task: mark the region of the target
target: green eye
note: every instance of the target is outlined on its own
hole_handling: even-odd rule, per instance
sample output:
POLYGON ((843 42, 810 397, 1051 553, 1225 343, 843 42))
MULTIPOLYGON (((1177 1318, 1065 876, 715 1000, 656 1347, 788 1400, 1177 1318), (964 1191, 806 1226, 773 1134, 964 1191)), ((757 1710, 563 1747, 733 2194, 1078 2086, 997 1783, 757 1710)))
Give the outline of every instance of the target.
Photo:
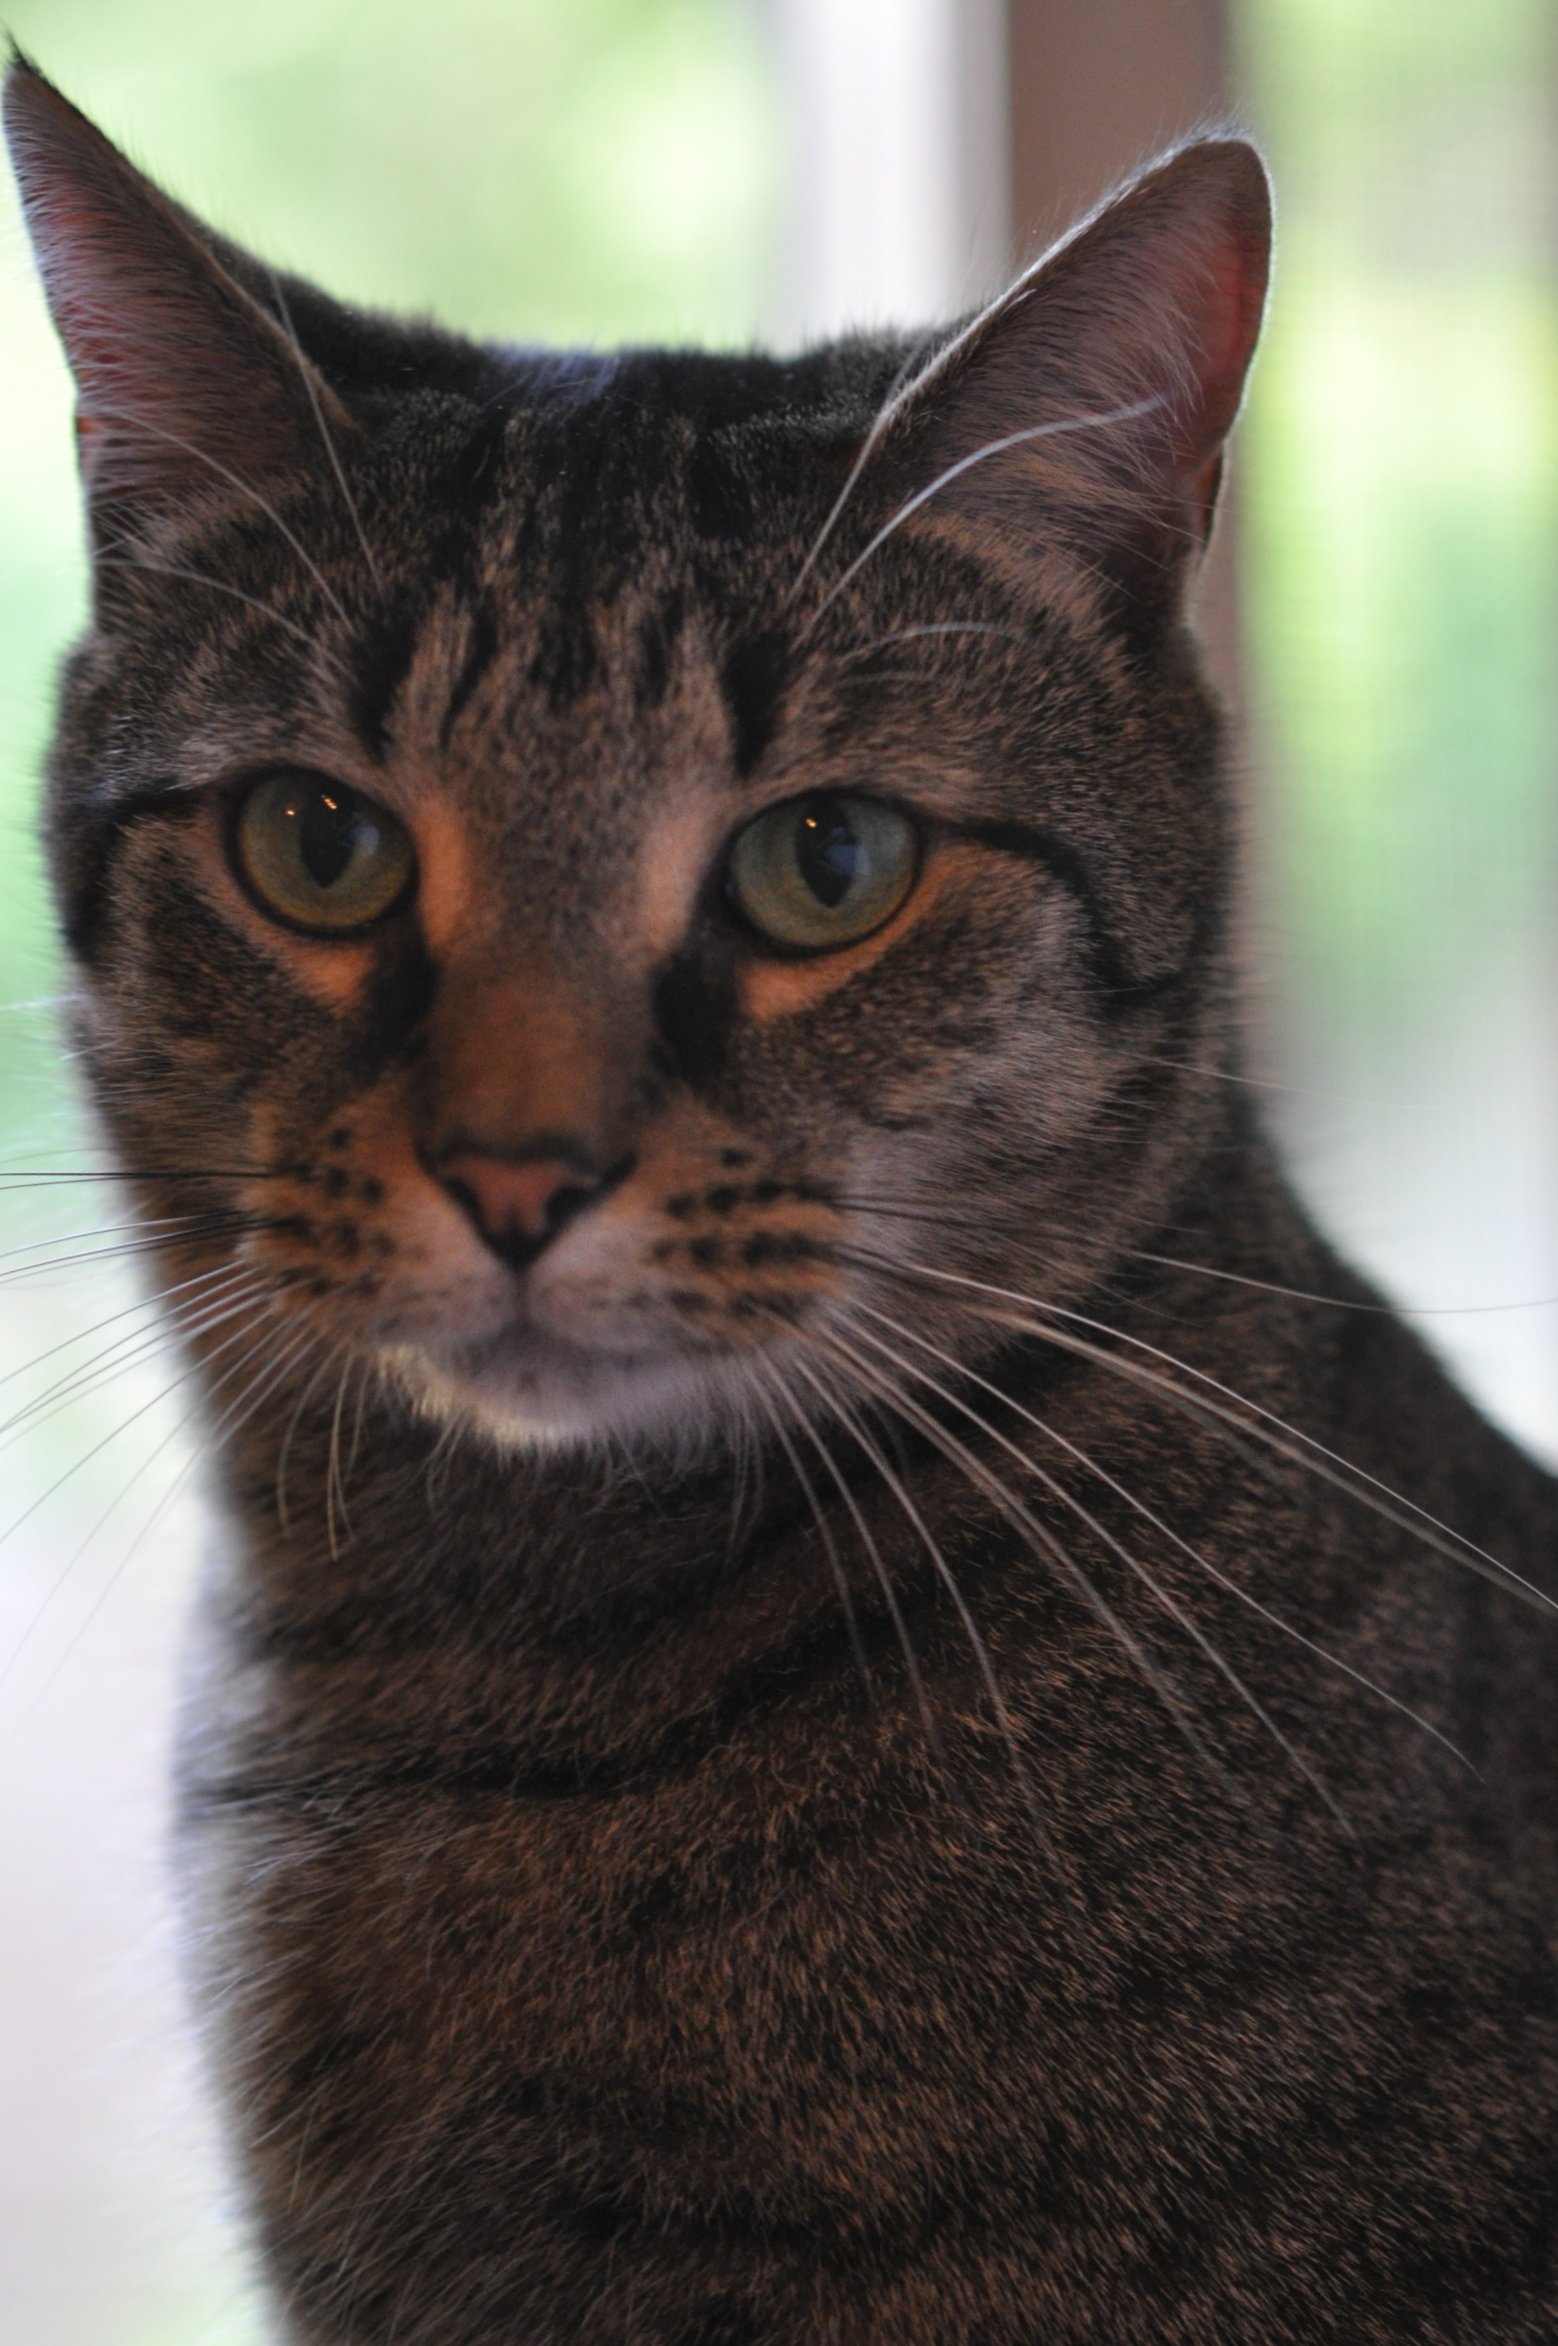
POLYGON ((917 874, 920 842, 913 823, 897 809, 863 796, 819 793, 774 807, 741 830, 732 845, 728 881, 736 905, 753 928, 770 941, 793 950, 822 951, 854 943, 882 925, 907 897, 917 874))
POLYGON ((343 785, 304 773, 276 773, 254 784, 239 804, 234 837, 241 874, 262 909, 295 926, 328 935, 342 935, 369 927, 400 901, 414 876, 415 856, 409 835, 397 816, 343 785))

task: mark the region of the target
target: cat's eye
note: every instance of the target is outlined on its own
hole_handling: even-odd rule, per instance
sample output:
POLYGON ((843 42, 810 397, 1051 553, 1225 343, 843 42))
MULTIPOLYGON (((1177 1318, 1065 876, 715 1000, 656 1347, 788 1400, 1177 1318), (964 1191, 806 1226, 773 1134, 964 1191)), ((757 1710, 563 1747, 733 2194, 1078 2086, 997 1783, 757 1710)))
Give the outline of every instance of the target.
POLYGON ((285 770, 254 782, 238 804, 233 835, 237 863, 250 892, 265 911, 290 924, 322 935, 341 936, 370 927, 403 900, 415 873, 415 855, 409 835, 397 817, 374 801, 325 777, 285 770))
POLYGON ((823 951, 851 944, 879 928, 906 899, 917 876, 920 843, 916 827, 900 810, 879 801, 850 794, 817 793, 770 808, 739 832, 729 854, 728 885, 736 906, 753 929, 770 942, 794 951, 823 951))

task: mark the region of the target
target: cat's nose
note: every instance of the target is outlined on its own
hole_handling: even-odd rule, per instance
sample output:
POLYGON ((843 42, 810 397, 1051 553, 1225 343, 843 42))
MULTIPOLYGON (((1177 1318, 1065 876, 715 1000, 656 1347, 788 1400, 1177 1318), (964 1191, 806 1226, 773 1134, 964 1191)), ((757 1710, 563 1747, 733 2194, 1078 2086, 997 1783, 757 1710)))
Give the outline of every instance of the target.
POLYGON ((575 1218, 623 1180, 631 1169, 631 1158, 603 1168, 586 1151, 566 1142, 544 1143, 513 1155, 460 1144, 440 1152, 433 1169, 440 1182, 463 1210, 488 1248, 512 1269, 524 1269, 575 1218))

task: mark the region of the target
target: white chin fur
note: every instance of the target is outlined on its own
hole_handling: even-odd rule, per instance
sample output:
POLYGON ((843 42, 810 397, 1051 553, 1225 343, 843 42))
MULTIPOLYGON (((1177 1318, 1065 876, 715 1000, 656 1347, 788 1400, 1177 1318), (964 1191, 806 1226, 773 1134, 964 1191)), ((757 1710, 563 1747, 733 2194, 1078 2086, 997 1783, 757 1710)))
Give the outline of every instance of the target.
POLYGON ((508 1356, 442 1360, 410 1346, 397 1349, 389 1363, 420 1413, 442 1425, 459 1427, 507 1450, 586 1448, 623 1444, 694 1454, 752 1414, 750 1391, 739 1361, 695 1361, 664 1354, 618 1355, 568 1346, 545 1346, 521 1359, 508 1356))

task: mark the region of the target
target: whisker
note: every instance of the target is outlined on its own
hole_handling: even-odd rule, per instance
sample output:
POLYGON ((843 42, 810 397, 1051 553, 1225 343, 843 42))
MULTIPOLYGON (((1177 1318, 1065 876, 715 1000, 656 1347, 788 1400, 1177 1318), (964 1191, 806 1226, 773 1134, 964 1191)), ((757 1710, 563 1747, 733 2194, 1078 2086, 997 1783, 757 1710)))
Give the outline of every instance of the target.
POLYGON ((241 1222, 205 1226, 134 1239, 113 1246, 82 1250, 14 1265, 0 1273, 0 1287, 44 1279, 53 1274, 99 1264, 115 1264, 135 1261, 143 1256, 159 1254, 206 1239, 224 1239, 247 1235, 263 1226, 259 1218, 247 1218, 241 1222))
POLYGON ((358 1363, 358 1381, 351 1436, 347 1448, 345 1474, 348 1479, 356 1467, 362 1440, 369 1382, 376 1374, 376 1365, 370 1358, 362 1357, 358 1363))
POLYGON ((865 645, 840 655, 836 665, 842 668, 853 667, 878 652, 891 646, 919 639, 955 636, 981 636, 1001 639, 1014 643, 1032 643, 1034 639, 1031 633, 991 623, 966 621, 929 623, 892 631, 873 639, 865 645))
POLYGON ((955 1371, 1002 1403, 1083 1466, 1212 1580, 1274 1628, 1348 1678, 1429 1735, 1475 1777, 1480 1774, 1466 1754, 1434 1724, 1387 1689, 1280 1616, 1213 1563, 1150 1506, 1099 1463, 1085 1449, 978 1372, 959 1363, 919 1333, 903 1326, 872 1306, 856 1305, 934 1355, 955 1371))
MULTIPOLYGON (((747 1425, 738 1418, 732 1429, 731 1490, 730 1516, 725 1553, 727 1565, 735 1558, 741 1546, 743 1519, 750 1496, 754 1521, 760 1512, 761 1494, 758 1483, 759 1470, 755 1459, 747 1425)), ((641 1472, 636 1466, 632 1470, 647 1491, 641 1472)), ((762 1398, 754 1390, 754 1396, 762 1407, 762 1398)))
POLYGON ((294 1177, 307 1168, 290 1162, 274 1165, 176 1166, 129 1164, 112 1167, 13 1169, 9 1181, 0 1184, 0 1195, 12 1190, 23 1193, 36 1186, 84 1182, 121 1184, 192 1180, 214 1182, 294 1177))
POLYGON ((0 1374, 0 1386, 40 1368, 46 1361, 102 1332, 106 1328, 133 1314, 154 1312, 169 1305, 170 1299, 192 1288, 206 1286, 222 1277, 231 1266, 218 1265, 198 1273, 151 1298, 139 1298, 83 1329, 77 1330, 24 1362, 0 1374))
MULTIPOLYGON (((34 1499, 0 1536, 0 1545, 4 1545, 83 1468, 150 1412, 161 1405, 196 1372, 188 1367, 92 1446, 34 1499)), ((95 1524, 51 1583, 0 1670, 0 1689, 6 1684, 107 1517, 106 1513, 95 1524)), ((246 1297, 225 1306, 211 1323, 219 1327, 224 1319, 239 1316, 250 1299, 246 1297)), ((241 1336, 241 1330, 214 1348, 213 1359, 241 1336)), ((167 1444, 163 1442, 150 1454, 154 1459, 167 1444)))
MULTIPOLYGON (((1059 1853, 1045 1819, 1017 1732, 981 1631, 961 1587, 908 1487, 857 1419, 850 1429, 910 1524, 953 1605, 986 1694, 1035 1837, 1064 1879, 1059 1853)), ((820 1338, 825 1347, 850 1365, 857 1380, 912 1420, 917 1407, 881 1379, 832 1332, 820 1338)))
MULTIPOLYGON (((187 1236, 197 1237, 211 1234, 213 1221, 223 1233, 234 1215, 207 1217, 198 1214, 135 1218, 116 1225, 97 1226, 88 1230, 48 1235, 0 1250, 0 1263, 24 1256, 44 1254, 46 1250, 66 1246, 83 1247, 96 1240, 122 1236, 143 1237, 156 1246, 187 1236)), ((102 1250, 104 1260, 117 1256, 122 1250, 113 1246, 102 1250)), ((70 1261, 99 1259, 88 1254, 65 1258, 70 1261)), ((39 1267, 53 1267, 46 1262, 39 1267)))
POLYGON ((1478 1316, 1558 1307, 1558 1295, 1531 1298, 1501 1303, 1454 1306, 1416 1306, 1364 1301, 1305 1290, 1146 1250, 1133 1248, 1125 1250, 1132 1258, 1300 1302, 1311 1303, 1338 1310, 1388 1318, 1428 1318, 1478 1316))
POLYGON ((1140 1063, 1240 1087, 1279 1092, 1291 1097, 1328 1102, 1333 1105, 1356 1106, 1345 1094, 1316 1091, 1291 1085, 1279 1079, 1252 1075, 1241 1071, 1203 1063, 1183 1062, 1158 1055, 1140 1054, 1140 1063))
MULTIPOLYGON (((952 1463, 956 1463, 997 1508, 1058 1565, 1068 1585, 1116 1639, 1180 1729, 1191 1749, 1237 1804, 1248 1807, 1248 1797, 1232 1779, 1202 1735, 1171 1678, 1119 1616, 1056 1535, 1036 1517, 976 1455, 911 1396, 878 1380, 878 1388, 952 1463)), ((859 1373, 871 1377, 872 1370, 855 1356, 859 1373)), ((825 1340, 832 1346, 844 1342, 832 1331, 825 1340)), ((1027 1468, 1033 1464, 1013 1450, 1027 1468)))
MULTIPOLYGON (((1126 1247, 1121 1250, 1130 1259, 1225 1282, 1293 1301, 1383 1318, 1428 1318, 1473 1316, 1558 1308, 1558 1295, 1518 1299, 1506 1302, 1455 1306, 1421 1306, 1369 1301, 1290 1286, 1148 1249, 1126 1247)), ((852 1191, 847 1202, 851 1209, 875 1218, 917 1221, 943 1232, 947 1226, 946 1208, 852 1191)), ((1077 1226, 1046 1218, 1046 1229, 1060 1235, 1076 1232, 1077 1226)), ((1053 1258, 1036 1249, 1041 1260, 1053 1258)))
POLYGON ((846 567, 823 596, 800 631, 799 640, 803 643, 814 631, 823 616, 882 545, 934 497, 968 470, 1019 445, 1075 432, 1107 428, 1136 419, 1160 408, 1165 402, 1159 393, 1115 409, 1082 416, 1055 419, 1002 436, 958 459, 902 505, 846 567))
MULTIPOLYGON (((196 1451, 157 1500, 147 1518, 97 1594, 19 1722, 18 1732, 28 1725, 75 1654, 147 1538, 187 1480, 199 1458, 196 1451)), ((199 1412, 199 1404, 184 1415, 140 1465, 78 1551, 71 1568, 153 1462, 182 1434, 199 1412)), ((265 1390, 271 1391, 294 1362, 307 1351, 310 1342, 317 1340, 313 1331, 304 1328, 301 1345, 293 1346, 265 1390)), ((213 1393, 261 1348, 274 1330, 268 1330, 255 1347, 215 1381, 213 1393)), ((256 1384, 271 1373, 268 1366, 262 1366, 239 1401, 254 1393, 256 1384)), ((265 1397, 262 1393, 252 1406, 260 1407, 265 1397)))
POLYGON ((869 462, 898 411, 900 398, 912 381, 928 344, 923 340, 909 349, 876 413, 851 464, 843 484, 783 598, 785 609, 793 603, 835 530, 869 462))
POLYGON ((307 1325, 291 1331, 293 1341, 287 1342, 289 1330, 284 1325, 265 1331, 261 1341, 213 1382, 209 1393, 202 1393, 195 1407, 181 1419, 175 1433, 180 1432, 199 1416, 204 1406, 258 1351, 263 1351, 266 1338, 279 1335, 279 1348, 257 1369, 245 1387, 218 1416, 204 1445, 198 1445, 160 1504, 166 1506, 198 1462, 201 1448, 210 1448, 240 1430, 313 1347, 326 1341, 322 1332, 307 1325))
POLYGON ((289 1418, 279 1450, 274 1481, 276 1511, 279 1528, 285 1533, 291 1528, 286 1496, 286 1480, 291 1451, 302 1416, 321 1378, 333 1363, 334 1355, 327 1353, 316 1367, 312 1376, 303 1387, 289 1418))
MULTIPOLYGON (((954 1787, 955 1779, 903 1609, 887 1563, 841 1468, 813 1431, 808 1418, 801 1420, 828 1474, 840 1492, 879 1585, 905 1666, 905 1674, 925 1738, 945 1783, 954 1787)), ((838 1418, 864 1457, 871 1458, 871 1451, 853 1407, 836 1388, 830 1386, 803 1356, 792 1353, 789 1364, 816 1395, 825 1412, 838 1418)))
MULTIPOLYGON (((0 1422, 0 1449, 11 1448, 21 1432, 45 1422, 73 1401, 114 1380, 137 1361, 160 1349, 172 1334, 201 1333, 208 1308, 223 1309, 236 1299, 229 1286, 218 1286, 190 1299, 187 1305, 159 1316, 152 1305, 130 1306, 154 1313, 147 1325, 127 1332, 86 1362, 69 1371, 0 1422), (191 1315, 198 1324, 186 1328, 184 1313, 191 1315)), ((228 1280, 239 1287, 252 1279, 254 1293, 264 1284, 253 1273, 228 1269, 228 1280)))
POLYGON ((335 442, 330 432, 319 396, 314 370, 305 355, 295 327, 279 273, 273 268, 268 270, 273 296, 287 337, 296 355, 299 369, 321 438, 374 585, 382 591, 382 580, 335 442))
POLYGON ((751 1389, 775 1436, 806 1499, 821 1538, 839 1598, 857 1668, 873 1704, 877 1702, 877 1691, 860 1629, 857 1613, 833 1530, 782 1416, 783 1405, 794 1406, 775 1364, 768 1363, 765 1375, 753 1376, 751 1389))
POLYGON ((134 432, 146 432, 201 462, 260 510, 301 562, 344 627, 350 625, 348 614, 317 563, 269 501, 250 483, 206 451, 151 419, 142 412, 131 415, 117 409, 98 407, 93 412, 101 421, 128 424, 134 432))
POLYGON ((1558 1611, 1558 1602, 1509 1566, 1458 1533, 1375 1476, 1220 1380, 1150 1343, 1078 1312, 962 1275, 856 1250, 853 1258, 883 1273, 953 1285, 1017 1309, 982 1311, 988 1323, 1025 1333, 1106 1367, 1148 1389, 1161 1392, 1176 1405, 1263 1443, 1272 1453, 1302 1467, 1413 1536, 1437 1554, 1549 1610, 1558 1611), (1208 1390, 1194 1393, 1146 1368, 1076 1334, 1075 1326, 1085 1327, 1177 1370, 1208 1390), (1224 1407, 1209 1395, 1219 1394, 1238 1407, 1224 1407))
POLYGON ((326 667, 343 683, 349 680, 344 666, 320 641, 318 635, 270 604, 229 583, 188 567, 155 560, 143 555, 126 556, 100 552, 94 556, 94 568, 146 573, 181 581, 224 596, 254 611, 304 644, 310 652, 323 657, 326 667))
MULTIPOLYGON (((1264 1705, 1187 1610, 1148 1567, 1093 1514, 1077 1496, 991 1426, 989 1421, 952 1391, 905 1360, 894 1349, 883 1346, 884 1351, 903 1372, 915 1376, 948 1405, 958 1409, 1037 1478, 1042 1486, 1071 1510, 1094 1535, 1109 1548, 1193 1642, 1274 1741, 1283 1754, 1349 1835, 1354 1831, 1341 1806, 1312 1765, 1307 1762, 1264 1705)), ((970 1380, 1079 1457, 1073 1447, 987 1379, 970 1374, 970 1380)), ((888 1319, 886 1323, 958 1374, 965 1373, 954 1358, 921 1336, 888 1319)), ((1235 1584, 1206 1563, 1183 1542, 1177 1544, 1225 1587, 1240 1595, 1235 1584)), ((861 1306, 872 1318, 887 1319, 868 1304, 861 1306)), ((1141 1514, 1156 1523, 1144 1507, 1141 1514)), ((874 1341, 861 1330, 866 1342, 874 1341)))
POLYGON ((338 1561, 340 1552, 336 1530, 337 1506, 347 1538, 352 1538, 346 1503, 341 1461, 341 1433, 343 1410, 348 1381, 355 1362, 347 1352, 338 1385, 332 1418, 326 1477, 326 1517, 328 1546, 332 1561, 338 1561))

